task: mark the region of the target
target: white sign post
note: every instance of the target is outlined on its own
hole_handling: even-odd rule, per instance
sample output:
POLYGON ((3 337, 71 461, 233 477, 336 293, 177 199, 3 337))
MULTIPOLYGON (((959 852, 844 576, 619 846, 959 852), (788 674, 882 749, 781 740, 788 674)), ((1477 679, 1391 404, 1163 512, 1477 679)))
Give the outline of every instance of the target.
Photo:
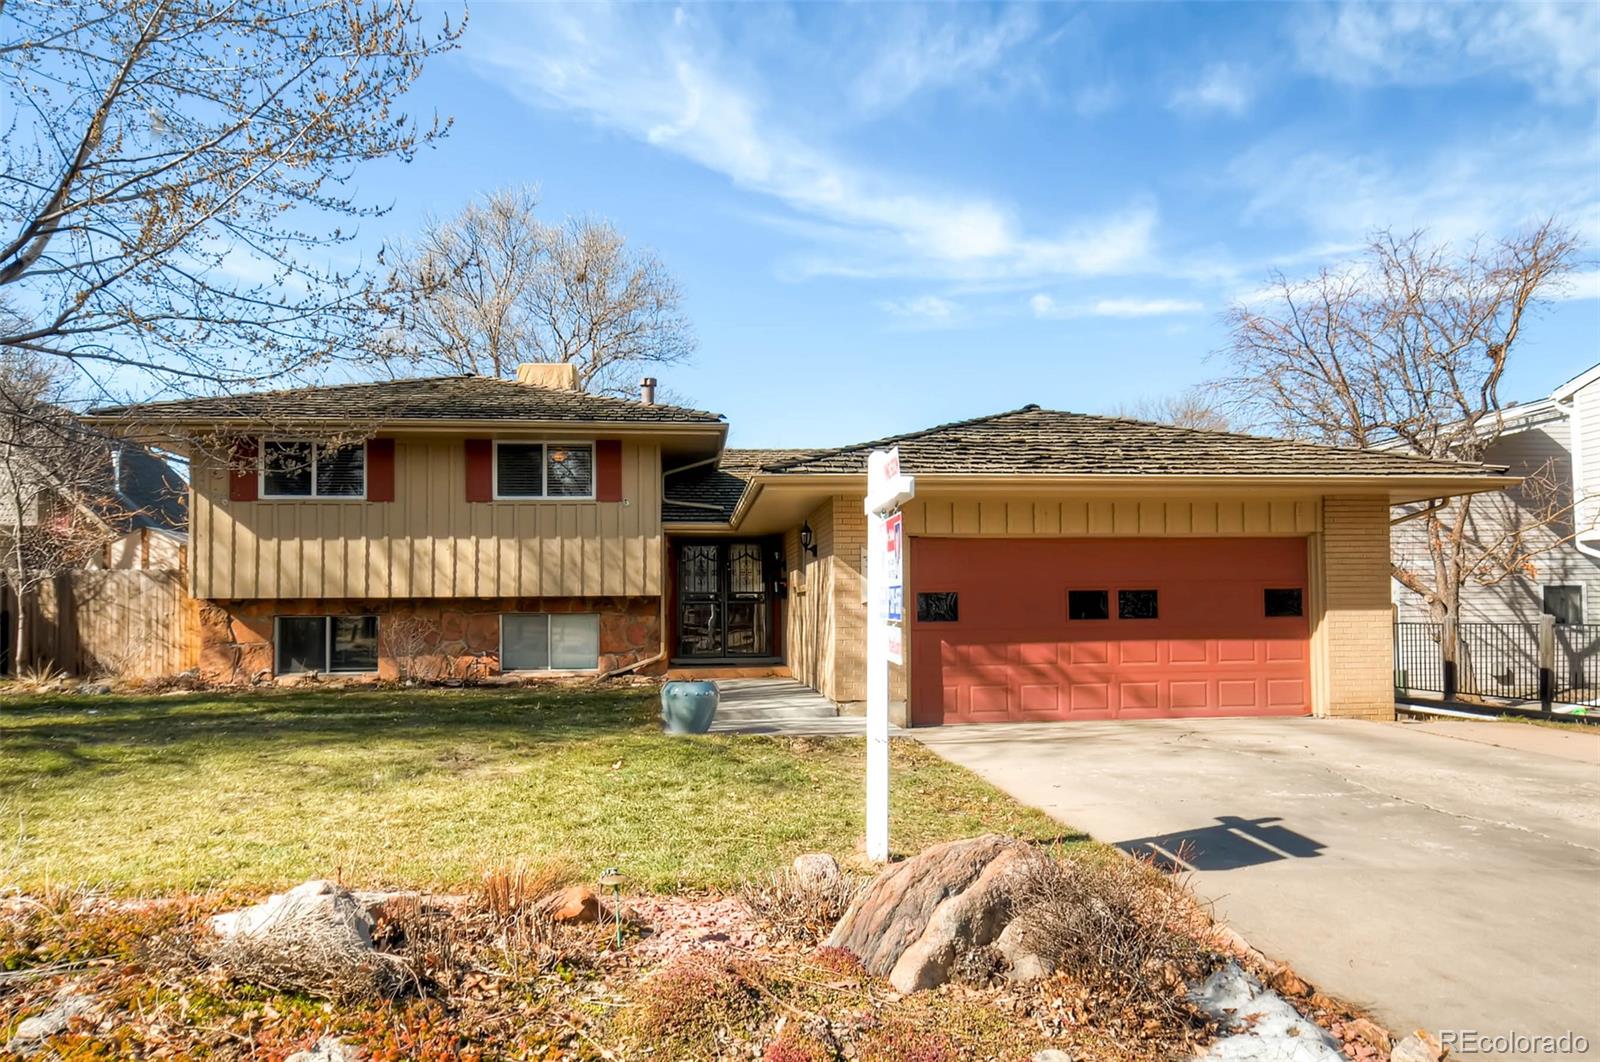
POLYGON ((898 508, 915 495, 915 480, 901 473, 897 448, 886 451, 874 451, 869 455, 867 492, 865 505, 868 527, 867 576, 867 720, 866 845, 867 857, 874 862, 886 862, 889 853, 888 818, 889 766, 888 748, 889 662, 902 662, 901 643, 897 603, 891 601, 891 587, 897 592, 901 582, 901 554, 903 547, 898 508))

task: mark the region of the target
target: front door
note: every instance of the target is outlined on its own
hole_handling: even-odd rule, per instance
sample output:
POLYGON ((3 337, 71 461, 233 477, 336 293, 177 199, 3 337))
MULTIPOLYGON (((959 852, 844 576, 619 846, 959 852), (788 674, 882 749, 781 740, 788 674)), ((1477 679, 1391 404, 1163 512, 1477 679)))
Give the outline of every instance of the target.
POLYGON ((771 603, 762 545, 758 542, 686 541, 678 544, 678 588, 679 610, 677 657, 686 659, 757 658, 772 655, 771 603))

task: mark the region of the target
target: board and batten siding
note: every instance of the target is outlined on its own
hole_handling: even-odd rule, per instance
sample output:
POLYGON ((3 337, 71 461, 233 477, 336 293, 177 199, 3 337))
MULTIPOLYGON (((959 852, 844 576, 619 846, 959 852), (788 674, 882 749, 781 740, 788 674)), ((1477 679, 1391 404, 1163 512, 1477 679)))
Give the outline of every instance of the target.
POLYGON ((935 536, 1152 536, 1307 535, 1320 527, 1318 498, 1160 499, 1115 499, 941 498, 916 498, 903 508, 905 534, 935 536))
POLYGON ((570 596, 653 596, 661 594, 661 457, 658 445, 627 440, 621 444, 622 502, 522 501, 466 502, 464 440, 458 436, 399 436, 395 444, 395 500, 381 503, 353 500, 229 501, 227 462, 197 451, 193 461, 192 593, 201 599, 539 597, 570 596))

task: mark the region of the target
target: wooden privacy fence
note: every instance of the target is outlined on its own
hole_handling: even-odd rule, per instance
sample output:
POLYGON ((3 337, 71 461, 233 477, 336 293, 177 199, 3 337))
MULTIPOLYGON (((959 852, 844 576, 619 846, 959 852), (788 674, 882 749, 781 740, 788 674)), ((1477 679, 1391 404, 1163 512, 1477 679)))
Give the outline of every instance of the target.
MULTIPOLYGON (((177 674, 198 666, 200 637, 197 602, 188 595, 182 571, 107 570, 77 570, 60 575, 27 599, 28 663, 49 663, 72 674, 153 677, 177 674)), ((15 605, 7 592, 7 612, 15 605)))

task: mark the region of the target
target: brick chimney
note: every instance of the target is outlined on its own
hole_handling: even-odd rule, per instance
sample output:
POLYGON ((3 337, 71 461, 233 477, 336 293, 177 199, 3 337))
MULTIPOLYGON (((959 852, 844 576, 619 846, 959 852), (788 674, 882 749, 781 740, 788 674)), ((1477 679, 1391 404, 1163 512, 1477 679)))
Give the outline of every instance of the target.
POLYGON ((557 362, 553 363, 522 363, 517 366, 516 383, 550 389, 575 391, 580 390, 580 386, 577 366, 569 362, 557 362))

